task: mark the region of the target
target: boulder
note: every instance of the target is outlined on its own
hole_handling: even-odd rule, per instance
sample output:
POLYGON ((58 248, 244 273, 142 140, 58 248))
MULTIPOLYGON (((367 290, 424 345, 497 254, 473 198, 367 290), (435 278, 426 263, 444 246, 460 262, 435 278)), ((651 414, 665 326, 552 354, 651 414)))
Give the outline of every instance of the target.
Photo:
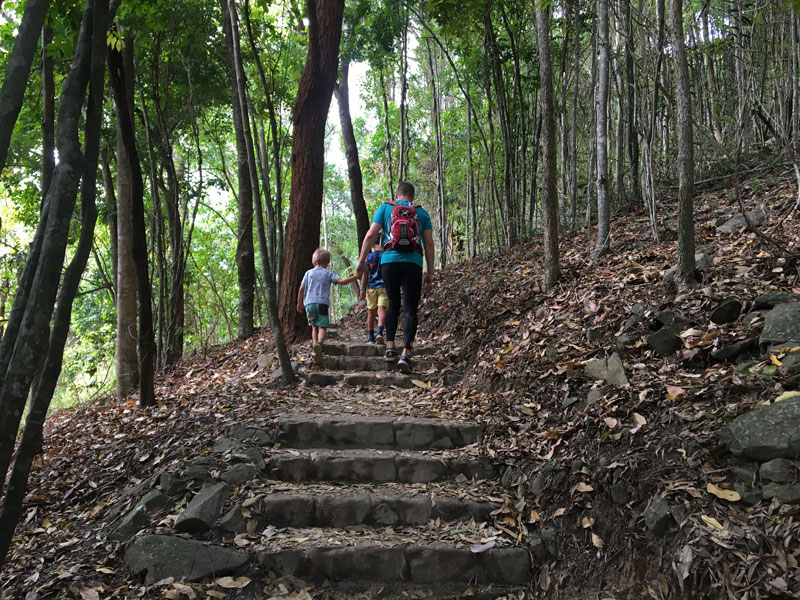
POLYGON ((800 398, 795 397, 758 408, 734 419, 722 432, 723 438, 732 452, 758 461, 767 461, 777 458, 787 458, 791 459, 800 457, 800 398))
POLYGON ((714 309, 710 315, 710 320, 716 324, 725 324, 735 322, 741 314, 743 306, 741 302, 735 299, 731 299, 724 302, 714 309))
POLYGON ((608 358, 603 358, 593 359, 587 362, 585 366, 585 373, 587 377, 597 380, 602 380, 614 385, 629 385, 625 372, 624 366, 618 354, 615 352, 608 358))
POLYGON ((248 554, 215 546, 206 545, 200 542, 172 536, 154 535, 145 535, 138 538, 125 552, 124 559, 127 566, 135 574, 146 573, 145 585, 151 585, 170 576, 176 581, 199 581, 207 577, 215 578, 234 573, 246 565, 249 559, 248 554))
POLYGON ((790 303, 778 304, 770 311, 766 315, 764 326, 759 340, 761 344, 775 344, 800 345, 800 303, 790 303))
POLYGON ((765 485, 763 491, 763 497, 766 499, 777 498, 781 503, 788 504, 800 504, 800 484, 788 484, 770 483, 765 485))
POLYGON ((792 292, 780 290, 771 290, 755 298, 754 303, 756 308, 763 309, 770 309, 779 304, 791 303, 800 301, 800 294, 796 294, 792 292))
MULTIPOLYGON (((744 215, 739 214, 725 221, 726 222, 717 227, 718 232, 725 233, 731 233, 747 225, 747 221, 744 215)), ((766 213, 760 209, 756 209, 746 213, 749 219, 754 225, 758 225, 762 223, 766 220, 766 213)))
POLYGON ((749 356, 758 350, 758 338, 751 338, 722 346, 711 352, 711 357, 720 362, 724 362, 728 361, 732 362, 744 355, 749 356))
POLYGON ((782 482, 793 482, 795 478, 795 470, 792 462, 787 459, 781 458, 777 458, 761 464, 759 471, 760 476, 763 481, 782 482))

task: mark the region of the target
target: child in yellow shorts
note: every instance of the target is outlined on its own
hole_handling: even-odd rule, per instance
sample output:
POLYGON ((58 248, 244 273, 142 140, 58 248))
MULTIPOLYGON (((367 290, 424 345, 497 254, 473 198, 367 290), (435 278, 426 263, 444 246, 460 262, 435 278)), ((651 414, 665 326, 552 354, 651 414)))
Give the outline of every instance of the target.
POLYGON ((368 312, 367 317, 368 343, 384 344, 384 321, 388 305, 388 299, 381 273, 381 257, 382 253, 380 244, 374 244, 372 252, 368 254, 365 263, 368 269, 362 274, 361 287, 361 299, 366 299, 368 312), (377 317, 377 336, 374 328, 377 317))

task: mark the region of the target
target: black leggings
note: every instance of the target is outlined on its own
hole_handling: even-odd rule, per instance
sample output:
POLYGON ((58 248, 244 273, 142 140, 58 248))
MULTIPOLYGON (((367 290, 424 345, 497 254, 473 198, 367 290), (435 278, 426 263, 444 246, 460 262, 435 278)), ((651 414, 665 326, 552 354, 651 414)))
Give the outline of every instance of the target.
POLYGON ((386 335, 386 342, 394 342, 401 305, 401 297, 404 318, 403 331, 405 348, 411 349, 416 334, 418 319, 418 306, 420 301, 422 284, 422 268, 413 262, 393 262, 382 264, 381 269, 389 304, 385 319, 386 335))

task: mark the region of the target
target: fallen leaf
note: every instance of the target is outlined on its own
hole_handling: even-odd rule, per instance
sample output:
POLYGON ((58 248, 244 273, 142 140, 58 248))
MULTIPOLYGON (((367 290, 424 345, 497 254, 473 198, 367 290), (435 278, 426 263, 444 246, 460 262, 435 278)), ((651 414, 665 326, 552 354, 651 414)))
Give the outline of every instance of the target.
POLYGON ((597 534, 593 533, 591 535, 592 543, 595 547, 599 548, 603 548, 604 546, 604 541, 597 534))
POLYGON ((586 493, 594 491, 594 488, 590 485, 583 482, 580 482, 574 486, 573 491, 584 492, 586 493))
POLYGON ((422 389, 428 389, 429 387, 426 383, 416 379, 414 379, 410 382, 414 385, 422 389))
POLYGON ((647 421, 641 414, 634 412, 633 414, 633 418, 636 423, 640 426, 646 425, 647 421))
POLYGON ((221 599, 227 597, 227 593, 221 592, 217 590, 205 590, 205 594, 209 597, 221 599))
POLYGON ((173 583, 173 587, 176 591, 180 592, 181 595, 185 596, 190 600, 196 600, 197 596, 193 588, 187 585, 179 583, 173 583))
POLYGON ((613 429, 617 426, 618 422, 618 420, 612 417, 605 417, 603 420, 607 426, 611 429, 613 429))
POLYGON ((791 391, 787 391, 781 394, 775 398, 774 402, 778 402, 795 397, 800 396, 800 391, 793 390, 791 391))
POLYGON ((232 577, 228 576, 214 580, 214 583, 219 586, 228 589, 241 589, 245 587, 251 583, 251 579, 244 577, 232 577))
POLYGON ((741 495, 734 490, 729 490, 721 488, 712 483, 708 483, 706 488, 707 492, 711 493, 717 497, 725 500, 733 502, 741 500, 741 495))
POLYGON ((770 360, 772 364, 773 365, 778 366, 782 366, 783 363, 773 354, 770 355, 770 360))
POLYGON ((529 519, 528 523, 533 523, 537 522, 541 520, 539 513, 535 510, 531 510, 529 519))
POLYGON ((686 394, 685 390, 677 386, 667 385, 666 390, 667 392, 666 399, 673 400, 686 394))
POLYGON ((496 541, 491 540, 483 544, 475 544, 470 547, 471 553, 481 553, 492 548, 496 545, 496 541))
POLYGON ((701 520, 710 528, 722 531, 724 528, 715 518, 704 515, 701 515, 701 520))
POLYGON ((593 526, 595 522, 595 519, 591 517, 584 517, 582 520, 582 527, 585 528, 589 528, 593 526))
POLYGON ((559 508, 554 511, 553 516, 554 518, 557 517, 564 515, 566 511, 566 509, 562 507, 563 508, 559 508))
POLYGON ((98 591, 92 588, 81 587, 79 591, 80 591, 80 596, 82 600, 99 600, 99 595, 98 591))

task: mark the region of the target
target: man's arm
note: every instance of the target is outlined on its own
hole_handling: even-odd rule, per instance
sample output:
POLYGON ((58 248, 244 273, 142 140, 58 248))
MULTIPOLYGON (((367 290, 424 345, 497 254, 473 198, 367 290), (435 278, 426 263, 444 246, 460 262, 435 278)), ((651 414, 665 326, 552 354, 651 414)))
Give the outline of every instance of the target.
POLYGON ((373 222, 370 227, 363 240, 360 254, 355 274, 360 275, 364 273, 366 269, 365 260, 376 240, 382 228, 381 223, 373 222))
POLYGON ((360 299, 365 299, 366 295, 367 284, 368 278, 368 271, 364 271, 361 277, 360 282, 360 299))
POLYGON ((423 237, 423 244, 425 253, 426 273, 423 280, 423 287, 430 287, 433 281, 434 267, 434 244, 433 233, 431 229, 426 229, 422 231, 423 237))

